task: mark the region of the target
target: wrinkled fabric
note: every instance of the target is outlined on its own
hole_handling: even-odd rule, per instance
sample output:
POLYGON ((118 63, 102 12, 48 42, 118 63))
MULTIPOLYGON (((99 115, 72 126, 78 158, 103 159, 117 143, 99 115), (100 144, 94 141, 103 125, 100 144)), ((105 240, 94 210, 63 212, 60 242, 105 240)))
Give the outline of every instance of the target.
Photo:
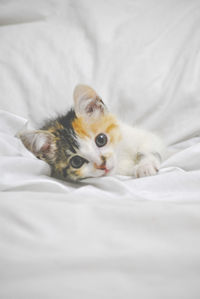
POLYGON ((48 298, 71 299, 112 299, 148 299, 163 298, 200 299, 200 284, 200 142, 200 4, 200 0, 139 0, 128 1, 69 0, 15 1, 0 1, 0 232, 0 299, 44 299, 48 298), (168 147, 168 157, 163 161, 158 175, 139 179, 123 176, 113 176, 85 180, 77 184, 61 181, 50 177, 50 168, 46 163, 38 159, 24 147, 18 136, 19 131, 37 128, 47 119, 66 112, 73 103, 72 97, 73 89, 78 82, 93 86, 101 96, 110 111, 116 113, 120 119, 130 124, 140 126, 156 132, 163 137, 168 147))
MULTIPOLYGON (((200 28, 199 24, 200 16, 200 0, 179 0, 175 2, 171 0, 146 0, 120 1, 110 0, 106 1, 90 0, 85 1, 79 0, 72 1, 68 0, 50 1, 34 2, 32 11, 48 15, 42 19, 24 22, 4 26, 0 26, 0 37, 1 43, 0 52, 1 62, 0 81, 1 99, 0 108, 26 118, 34 125, 40 126, 43 121, 58 114, 63 114, 72 104, 72 95, 75 84, 84 83, 95 88, 111 111, 116 113, 126 122, 156 131, 164 137, 167 144, 175 143, 199 135, 200 93, 200 57, 199 53, 200 43, 200 28)), ((17 11, 23 12, 23 7, 28 8, 21 0, 17 11)), ((13 9, 9 14, 15 19, 13 9)), ((9 1, 5 1, 4 6, 8 7, 9 1)))

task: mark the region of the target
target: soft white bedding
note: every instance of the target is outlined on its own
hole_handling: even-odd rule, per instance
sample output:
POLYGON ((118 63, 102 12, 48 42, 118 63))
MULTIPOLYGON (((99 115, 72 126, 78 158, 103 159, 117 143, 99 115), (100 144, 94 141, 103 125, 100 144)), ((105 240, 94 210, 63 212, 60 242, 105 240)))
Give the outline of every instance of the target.
POLYGON ((35 1, 30 5, 29 1, 0 1, 0 178, 0 299, 81 298, 131 299, 182 298, 193 299, 200 298, 200 97, 200 0, 194 0, 147 0, 99 1, 95 0, 55 1, 35 1), (27 127, 37 127, 47 118, 66 111, 72 103, 72 92, 75 85, 80 82, 92 85, 100 94, 109 108, 125 121, 153 130, 162 135, 169 147, 170 155, 163 163, 158 176, 137 179, 119 176, 90 179, 76 185, 51 178, 49 166, 28 152, 17 137, 17 133, 27 127))

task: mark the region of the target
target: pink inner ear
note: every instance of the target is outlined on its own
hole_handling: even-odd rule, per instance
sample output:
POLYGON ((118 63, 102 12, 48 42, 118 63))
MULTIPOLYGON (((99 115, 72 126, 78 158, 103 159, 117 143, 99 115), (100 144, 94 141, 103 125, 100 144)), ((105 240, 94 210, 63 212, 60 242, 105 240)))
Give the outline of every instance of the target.
POLYGON ((45 152, 48 151, 49 151, 50 147, 50 145, 51 144, 47 143, 43 145, 41 149, 41 151, 45 152))
POLYGON ((86 112, 90 114, 91 114, 96 110, 100 110, 101 114, 102 113, 104 112, 103 105, 104 105, 102 101, 97 98, 96 97, 95 101, 93 101, 89 104, 88 105, 86 109, 86 112))

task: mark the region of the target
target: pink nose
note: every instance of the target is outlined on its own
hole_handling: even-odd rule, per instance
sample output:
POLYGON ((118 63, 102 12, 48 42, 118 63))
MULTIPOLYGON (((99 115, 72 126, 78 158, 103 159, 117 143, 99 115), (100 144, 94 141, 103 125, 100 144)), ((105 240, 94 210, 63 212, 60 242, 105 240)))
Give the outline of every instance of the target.
POLYGON ((95 165, 96 170, 97 169, 104 170, 106 174, 107 173, 109 172, 109 168, 108 170, 107 167, 104 165, 99 166, 95 165))
POLYGON ((106 166, 106 161, 105 157, 102 156, 101 158, 102 160, 102 164, 100 165, 96 165, 98 164, 94 163, 95 168, 98 169, 104 170, 106 173, 109 171, 106 166))
POLYGON ((105 169, 106 168, 105 164, 97 165, 95 162, 94 164, 95 168, 100 169, 105 169))

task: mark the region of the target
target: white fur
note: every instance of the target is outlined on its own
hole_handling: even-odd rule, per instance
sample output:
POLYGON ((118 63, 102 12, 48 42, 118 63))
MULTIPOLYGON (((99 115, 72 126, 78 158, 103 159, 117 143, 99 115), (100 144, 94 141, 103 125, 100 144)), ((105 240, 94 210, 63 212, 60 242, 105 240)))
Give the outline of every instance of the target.
MULTIPOLYGON (((106 158, 106 166, 108 170, 109 168, 109 174, 113 173, 114 168, 117 162, 116 157, 116 151, 112 144, 109 143, 109 137, 107 134, 108 142, 104 147, 98 147, 95 143, 95 135, 91 135, 90 138, 85 139, 81 139, 79 138, 78 140, 80 147, 78 154, 83 157, 90 162, 86 163, 82 166, 81 170, 83 177, 99 177, 105 175, 106 175, 105 171, 100 169, 97 169, 95 165, 100 166, 102 163, 101 156, 107 157, 106 158)), ((100 132, 103 133, 105 132, 100 132)))
POLYGON ((112 145, 109 141, 109 135, 108 138, 108 143, 103 147, 98 148, 95 143, 95 135, 91 136, 87 139, 79 139, 80 149, 80 155, 89 161, 89 163, 83 165, 81 170, 83 177, 97 177, 105 175, 115 174, 128 175, 138 177, 148 176, 156 174, 160 167, 160 159, 163 155, 164 151, 164 146, 161 140, 155 135, 149 132, 120 123, 119 124, 122 136, 122 139, 118 145, 112 145), (106 166, 109 171, 108 173, 95 167, 95 164, 100 166, 102 162, 101 160, 101 156, 107 157, 106 166))
POLYGON ((162 160, 164 153, 164 146, 160 138, 150 132, 137 128, 135 128, 121 122, 120 127, 122 134, 122 141, 121 141, 117 159, 118 161, 118 165, 116 171, 117 174, 128 175, 133 175, 139 177, 150 175, 154 175, 160 167, 160 157, 162 160), (137 157, 139 154, 143 157, 138 161, 137 157))

